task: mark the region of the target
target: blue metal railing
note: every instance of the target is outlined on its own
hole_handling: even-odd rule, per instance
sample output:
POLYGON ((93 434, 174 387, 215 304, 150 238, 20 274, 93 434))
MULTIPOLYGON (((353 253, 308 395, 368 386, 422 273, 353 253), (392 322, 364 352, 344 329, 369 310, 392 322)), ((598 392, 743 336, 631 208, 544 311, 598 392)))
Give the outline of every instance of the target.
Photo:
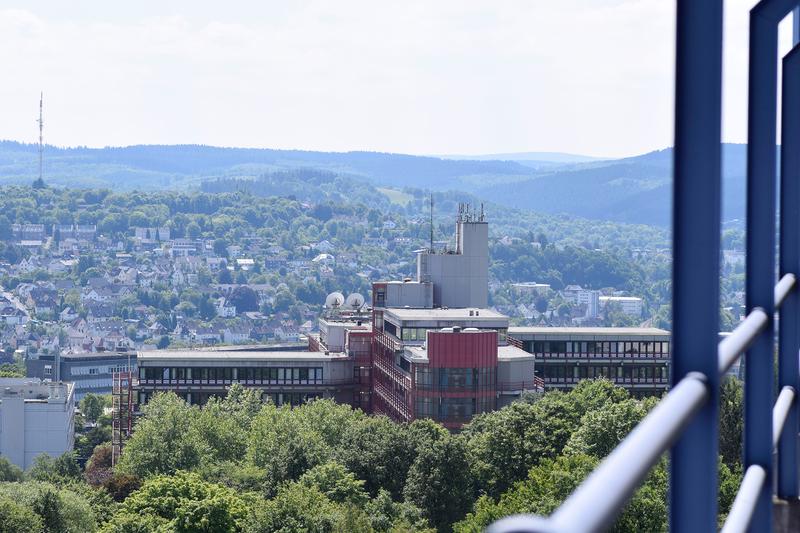
POLYGON ((602 531, 610 526, 660 457, 670 449, 670 528, 675 531, 717 531, 718 408, 719 382, 726 372, 745 354, 744 473, 742 483, 722 531, 772 531, 772 485, 781 499, 798 499, 798 433, 800 429, 797 394, 800 389, 800 298, 797 276, 800 271, 800 44, 800 0, 762 0, 750 12, 747 195, 746 319, 727 337, 718 344, 721 168, 722 0, 677 0, 676 97, 673 196, 673 275, 672 390, 549 518, 518 514, 490 525, 489 533, 602 531), (776 158, 778 24, 794 10, 794 48, 783 60, 779 244, 779 282, 775 284, 775 245, 777 205, 776 158), (778 396, 773 405, 775 326, 773 319, 779 309, 781 318, 778 334, 778 396), (777 452, 777 482, 773 482, 773 453, 777 452))

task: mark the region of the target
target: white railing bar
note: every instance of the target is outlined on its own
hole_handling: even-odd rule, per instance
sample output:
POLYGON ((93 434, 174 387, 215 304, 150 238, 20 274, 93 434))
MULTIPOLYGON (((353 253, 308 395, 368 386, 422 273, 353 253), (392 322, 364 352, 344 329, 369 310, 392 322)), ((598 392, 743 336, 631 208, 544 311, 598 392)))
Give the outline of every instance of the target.
POLYGON ((707 400, 709 395, 705 376, 699 373, 688 373, 668 394, 631 432, 551 516, 552 525, 559 531, 600 531, 610 526, 615 518, 661 456, 680 435, 683 429, 707 400))
POLYGON ((751 465, 745 473, 739 490, 723 527, 720 533, 744 533, 748 529, 757 501, 759 493, 762 488, 766 478, 766 472, 763 467, 756 465, 751 465))
POLYGON ((795 399, 795 391, 793 387, 789 386, 784 386, 781 391, 775 403, 773 410, 773 448, 777 447, 786 420, 792 405, 795 399))
POLYGON ((774 291, 774 304, 776 308, 779 308, 785 299, 790 293, 795 286, 797 281, 795 275, 791 273, 786 273, 775 286, 774 291))
POLYGON ((739 324, 730 335, 724 338, 719 344, 718 349, 719 371, 720 375, 724 375, 746 350, 755 339, 758 334, 762 332, 769 322, 769 318, 766 312, 762 308, 756 307, 747 315, 744 321, 739 324))

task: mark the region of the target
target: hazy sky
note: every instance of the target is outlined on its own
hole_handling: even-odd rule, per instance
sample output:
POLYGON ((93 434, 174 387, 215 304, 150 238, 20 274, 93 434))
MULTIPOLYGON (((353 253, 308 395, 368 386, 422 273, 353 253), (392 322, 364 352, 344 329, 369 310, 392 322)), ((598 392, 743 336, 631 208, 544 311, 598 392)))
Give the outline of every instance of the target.
MULTIPOLYGON (((45 91, 45 141, 62 146, 197 143, 217 145, 328 150, 371 150, 426 154, 471 154, 526 151, 561 151, 602 156, 632 155, 671 145, 674 59, 674 2, 670 0, 403 0, 381 0, 139 1, 135 2, 0 0, 0 138, 35 142, 39 90, 45 91)), ((726 23, 724 140, 743 143, 746 131, 747 13, 753 0, 727 0, 726 23)), ((789 32, 782 30, 782 51, 789 50, 789 32)))

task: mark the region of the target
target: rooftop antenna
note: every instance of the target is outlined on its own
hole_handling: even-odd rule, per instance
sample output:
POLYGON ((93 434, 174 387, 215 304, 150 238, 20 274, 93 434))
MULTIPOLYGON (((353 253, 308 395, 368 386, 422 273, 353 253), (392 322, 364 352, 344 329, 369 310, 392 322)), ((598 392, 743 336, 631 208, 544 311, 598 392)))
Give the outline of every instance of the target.
POLYGON ((480 222, 484 222, 485 220, 484 207, 484 203, 482 202, 481 201, 480 222))
POLYGON ((43 178, 43 91, 40 94, 40 110, 38 122, 39 128, 39 177, 40 183, 43 178))
POLYGON ((432 254, 434 251, 434 219, 433 215, 434 209, 434 201, 433 194, 431 191, 430 198, 430 250, 432 254))

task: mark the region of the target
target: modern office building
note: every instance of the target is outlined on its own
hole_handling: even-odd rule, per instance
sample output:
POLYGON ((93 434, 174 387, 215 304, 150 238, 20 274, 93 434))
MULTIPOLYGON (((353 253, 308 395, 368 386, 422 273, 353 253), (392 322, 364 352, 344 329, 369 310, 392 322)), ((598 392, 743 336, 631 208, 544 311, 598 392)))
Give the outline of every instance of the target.
POLYGON ((580 328, 558 327, 511 327, 508 332, 509 342, 536 356, 536 375, 543 380, 546 389, 570 389, 583 379, 604 377, 627 389, 635 396, 660 395, 669 387, 670 367, 670 332, 655 328, 610 328, 602 327, 580 328))
POLYGON ((100 394, 112 394, 112 377, 114 373, 128 371, 135 372, 137 367, 137 354, 133 352, 118 353, 114 352, 99 352, 97 353, 67 354, 56 354, 42 355, 26 360, 26 375, 48 381, 66 381, 74 383, 76 401, 89 393, 100 394))
POLYGON ((203 404, 212 395, 223 395, 233 382, 261 389, 265 398, 279 404, 298 404, 315 397, 331 398, 371 413, 382 413, 402 422, 424 417, 434 419, 455 430, 478 414, 500 408, 526 391, 537 390, 533 355, 507 342, 508 317, 487 308, 488 280, 488 223, 462 205, 456 222, 455 249, 417 251, 417 278, 373 283, 372 308, 365 308, 361 295, 332 294, 319 323, 319 334, 310 334, 307 352, 268 351, 266 347, 223 347, 200 350, 147 351, 138 353, 138 382, 135 386, 139 403, 144 403, 155 391, 172 390, 191 403, 203 404))
POLYGON ((455 250, 422 250, 417 253, 417 280, 373 283, 372 412, 385 414, 396 420, 407 421, 419 418, 431 418, 452 429, 457 429, 476 415, 501 407, 526 391, 535 390, 534 356, 507 343, 508 317, 487 308, 488 290, 488 226, 482 214, 474 215, 462 205, 456 221, 455 250))
POLYGON ((239 383, 247 387, 257 387, 262 391, 264 400, 269 400, 278 405, 288 404, 297 406, 312 398, 330 398, 343 403, 351 403, 353 395, 353 360, 343 352, 333 352, 272 350, 268 347, 258 346, 232 346, 208 349, 168 350, 141 351, 138 358, 138 383, 136 387, 138 403, 143 404, 157 391, 172 391, 192 404, 203 404, 212 396, 224 396, 232 384, 239 383))
POLYGON ((75 400, 74 387, 71 383, 43 382, 37 379, 23 378, 0 378, 0 455, 21 468, 28 469, 39 454, 46 453, 54 458, 73 449, 75 400))

